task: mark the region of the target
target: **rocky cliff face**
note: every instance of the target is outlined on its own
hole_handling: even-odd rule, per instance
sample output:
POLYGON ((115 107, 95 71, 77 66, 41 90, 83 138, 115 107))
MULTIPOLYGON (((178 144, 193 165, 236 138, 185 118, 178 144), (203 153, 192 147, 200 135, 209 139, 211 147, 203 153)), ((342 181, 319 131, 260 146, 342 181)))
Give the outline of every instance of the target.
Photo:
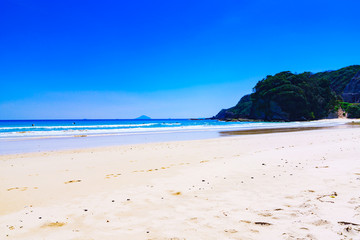
POLYGON ((354 103, 359 103, 360 101, 360 70, 351 80, 346 86, 342 95, 342 97, 345 102, 354 103))

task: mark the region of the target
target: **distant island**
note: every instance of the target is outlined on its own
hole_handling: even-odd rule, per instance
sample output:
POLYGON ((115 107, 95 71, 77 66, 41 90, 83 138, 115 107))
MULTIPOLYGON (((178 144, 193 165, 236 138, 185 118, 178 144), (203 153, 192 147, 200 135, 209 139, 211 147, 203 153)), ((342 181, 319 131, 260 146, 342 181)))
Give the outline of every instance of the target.
POLYGON ((212 119, 235 121, 244 119, 249 120, 278 121, 305 121, 346 116, 349 118, 360 118, 360 65, 353 65, 334 71, 328 71, 316 73, 307 72, 296 74, 286 71, 278 73, 273 76, 269 75, 265 78, 257 83, 253 89, 253 93, 243 96, 235 106, 228 109, 223 109, 212 119))
POLYGON ((151 119, 151 118, 145 115, 142 115, 140 116, 134 119, 146 120, 151 119))

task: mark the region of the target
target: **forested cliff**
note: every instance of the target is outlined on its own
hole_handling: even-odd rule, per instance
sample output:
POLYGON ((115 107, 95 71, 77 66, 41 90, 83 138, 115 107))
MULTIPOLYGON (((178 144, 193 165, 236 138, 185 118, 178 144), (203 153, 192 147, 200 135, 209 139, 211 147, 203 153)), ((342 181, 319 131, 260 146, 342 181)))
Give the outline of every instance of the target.
POLYGON ((348 117, 356 118, 360 117, 360 65, 353 65, 334 71, 328 71, 316 73, 306 72, 299 74, 295 74, 288 71, 278 73, 273 76, 269 75, 265 78, 257 83, 253 89, 253 93, 242 97, 238 103, 232 108, 222 110, 213 118, 220 119, 249 119, 271 121, 298 121, 322 119, 327 117, 341 108, 348 113, 348 117))

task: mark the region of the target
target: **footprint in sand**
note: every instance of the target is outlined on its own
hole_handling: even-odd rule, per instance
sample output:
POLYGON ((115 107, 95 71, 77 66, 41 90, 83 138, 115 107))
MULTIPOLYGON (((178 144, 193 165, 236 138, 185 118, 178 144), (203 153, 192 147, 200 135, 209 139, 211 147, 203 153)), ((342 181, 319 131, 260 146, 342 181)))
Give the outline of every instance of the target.
POLYGON ((245 220, 241 220, 239 221, 245 223, 250 224, 251 222, 252 221, 245 220))
POLYGON ((71 180, 63 183, 66 184, 79 182, 81 182, 81 180, 71 180))
POLYGON ((108 174, 104 177, 108 179, 120 176, 121 175, 123 174, 120 173, 116 173, 118 174, 108 174))
POLYGON ((259 213, 258 215, 265 217, 270 217, 274 214, 270 213, 259 213))
POLYGON ((52 222, 46 223, 43 225, 42 226, 43 228, 50 227, 61 227, 65 225, 67 223, 62 222, 58 222, 59 221, 55 222, 52 222))
MULTIPOLYGON (((164 167, 152 169, 144 170, 136 170, 132 172, 152 172, 160 170, 163 170, 169 168, 173 166, 177 166, 176 165, 176 164, 172 164, 168 167, 164 167)), ((181 163, 177 164, 179 166, 186 165, 190 165, 190 163, 181 163)))
POLYGON ((7 191, 10 191, 15 190, 24 191, 28 189, 28 187, 15 187, 7 189, 7 191))
POLYGON ((326 220, 321 219, 319 220, 318 220, 312 223, 312 224, 316 226, 320 226, 329 224, 330 223, 326 220))
POLYGON ((132 172, 150 172, 154 171, 163 170, 171 167, 162 167, 160 168, 151 169, 145 170, 136 170, 132 172))

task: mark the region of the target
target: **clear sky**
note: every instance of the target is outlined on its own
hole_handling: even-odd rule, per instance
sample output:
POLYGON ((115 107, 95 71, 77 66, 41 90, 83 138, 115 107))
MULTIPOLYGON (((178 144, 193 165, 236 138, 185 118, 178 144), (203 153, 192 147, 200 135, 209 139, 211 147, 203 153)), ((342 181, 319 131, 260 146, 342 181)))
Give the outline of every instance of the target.
POLYGON ((85 1, 67 0, 0 0, 0 119, 109 118, 134 118, 144 114, 154 118, 211 117, 221 109, 235 105, 242 95, 251 93, 253 85, 267 75, 287 70, 294 72, 333 70, 353 64, 360 64, 360 0, 270 0, 265 1, 251 0, 142 0, 85 1))

